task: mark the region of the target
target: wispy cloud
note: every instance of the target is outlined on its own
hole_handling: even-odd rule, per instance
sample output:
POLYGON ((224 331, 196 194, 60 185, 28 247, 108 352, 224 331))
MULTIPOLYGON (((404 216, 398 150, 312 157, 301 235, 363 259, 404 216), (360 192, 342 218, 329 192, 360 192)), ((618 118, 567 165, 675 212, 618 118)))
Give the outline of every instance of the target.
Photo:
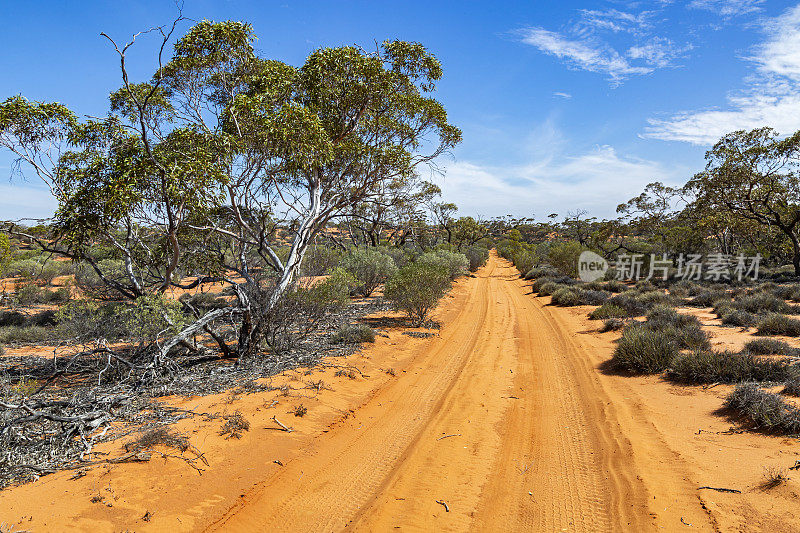
POLYGON ((760 11, 764 0, 694 0, 689 4, 689 8, 702 9, 714 12, 724 17, 731 17, 748 14, 760 11))
POLYGON ((755 73, 744 80, 745 88, 728 95, 728 109, 711 109, 681 112, 665 120, 651 119, 643 136, 674 141, 683 141, 701 145, 711 144, 728 132, 765 126, 770 126, 783 133, 789 133, 800 129, 800 32, 800 4, 764 24, 766 39, 753 49, 753 54, 746 59, 753 62, 755 73))
POLYGON ((612 82, 618 83, 623 79, 631 75, 649 74, 654 69, 647 66, 634 66, 614 49, 601 43, 594 43, 584 40, 569 39, 557 33, 540 28, 530 28, 524 31, 523 42, 536 47, 541 51, 563 60, 572 68, 606 74, 612 82))
POLYGON ((584 153, 572 156, 560 155, 535 158, 525 165, 509 167, 496 167, 464 161, 450 165, 441 184, 444 196, 458 205, 463 213, 490 216, 509 214, 542 218, 554 212, 562 215, 582 208, 600 217, 613 217, 617 205, 638 194, 647 183, 660 180, 675 184, 685 169, 667 168, 656 162, 620 155, 612 146, 599 146, 584 153))
POLYGON ((675 61, 686 54, 685 53, 693 49, 693 45, 678 46, 668 38, 654 37, 648 41, 639 45, 632 46, 627 53, 628 57, 632 59, 639 59, 643 60, 648 64, 659 68, 663 68, 675 65, 675 61))
POLYGON ((562 92, 554 92, 553 95, 555 97, 563 98, 564 99, 571 99, 572 97, 572 95, 568 93, 562 92))
POLYGON ((577 19, 560 32, 553 31, 540 27, 530 27, 520 31, 521 41, 563 61, 569 68, 605 74, 614 87, 630 76, 650 74, 658 69, 676 66, 676 60, 692 49, 692 45, 678 45, 671 40, 653 33, 655 11, 632 12, 610 9, 606 10, 581 10, 577 19), (612 38, 617 43, 613 46, 608 38, 612 38))

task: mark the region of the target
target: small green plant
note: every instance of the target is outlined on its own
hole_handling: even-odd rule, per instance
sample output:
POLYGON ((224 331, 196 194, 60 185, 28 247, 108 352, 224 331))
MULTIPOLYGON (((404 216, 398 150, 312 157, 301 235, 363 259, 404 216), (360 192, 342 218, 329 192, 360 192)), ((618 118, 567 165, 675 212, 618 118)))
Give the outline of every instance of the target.
POLYGON ((593 320, 599 320, 613 318, 625 318, 629 316, 628 312, 623 308, 607 301, 589 314, 589 318, 593 320))
POLYGON ((357 344, 365 342, 375 342, 375 331, 363 324, 350 324, 341 327, 337 331, 331 338, 331 343, 353 344, 357 344))
POLYGON ((355 249, 342 259, 341 266, 358 281, 356 292, 362 296, 367 297, 371 295, 374 290, 397 272, 397 267, 390 256, 372 249, 355 249))
POLYGON ((398 270, 396 275, 387 281, 385 289, 385 296, 393 305, 397 309, 406 313, 414 326, 419 326, 424 323, 429 313, 443 296, 449 287, 450 282, 449 273, 443 266, 426 263, 413 263, 398 270))

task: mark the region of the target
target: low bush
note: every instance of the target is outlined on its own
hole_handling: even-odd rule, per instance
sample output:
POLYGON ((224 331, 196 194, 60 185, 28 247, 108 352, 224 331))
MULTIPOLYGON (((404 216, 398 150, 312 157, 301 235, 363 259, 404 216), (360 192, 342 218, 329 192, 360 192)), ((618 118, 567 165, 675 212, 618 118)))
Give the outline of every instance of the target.
POLYGON ((604 283, 603 289, 613 293, 621 293, 625 291, 629 290, 629 286, 618 280, 611 280, 604 283))
POLYGON ((800 349, 792 347, 784 341, 766 338, 764 338, 751 340, 745 344, 743 351, 755 355, 796 355, 800 353, 800 349))
POLYGON ((793 396, 797 397, 800 396, 800 373, 792 372, 792 374, 787 380, 781 393, 785 395, 793 396))
POLYGON ((560 271, 552 267, 545 266, 541 267, 536 267, 529 270, 524 276, 525 280, 537 279, 546 277, 549 278, 557 278, 563 276, 560 271))
POLYGON ((437 250, 434 252, 428 252, 419 256, 415 262, 420 263, 443 267, 447 272, 451 280, 455 280, 458 277, 467 273, 469 265, 469 261, 463 254, 441 250, 437 250))
POLYGON ((589 319, 595 320, 617 318, 625 318, 629 316, 628 312, 623 308, 607 301, 589 314, 589 319))
POLYGON ((489 252, 487 248, 475 245, 466 248, 463 254, 467 257, 468 263, 468 268, 470 272, 475 272, 487 262, 489 256, 489 252))
POLYGON ((424 262, 416 262, 398 270, 396 274, 386 282, 384 295, 393 305, 396 309, 405 312, 411 320, 413 325, 418 326, 424 322, 429 312, 433 309, 449 287, 450 278, 448 270, 443 265, 424 262))
POLYGON ((360 296, 369 297, 377 287, 397 272, 397 267, 391 257, 375 250, 369 249, 356 249, 347 254, 342 260, 341 267, 351 274, 359 283, 355 290, 360 296))
POLYGON ((10 326, 0 327, 0 344, 35 344, 47 341, 53 337, 53 330, 43 326, 30 325, 26 326, 10 326))
POLYGON ((711 383, 735 383, 747 381, 785 381, 790 374, 788 362, 756 357, 746 353, 742 354, 705 350, 679 356, 673 361, 668 374, 671 379, 679 382, 696 384, 711 383))
POLYGON ((195 309, 204 311, 214 309, 218 309, 223 308, 228 305, 227 301, 216 294, 209 292, 201 292, 190 295, 186 293, 179 298, 179 301, 195 309))
POLYGON ((25 306, 40 304, 57 303, 64 303, 70 299, 70 293, 68 288, 60 288, 55 291, 44 289, 32 284, 28 284, 23 286, 16 291, 15 298, 16 302, 20 305, 25 306))
POLYGON ((540 296, 551 296, 560 289, 565 288, 569 289, 569 286, 567 285, 555 282, 549 282, 541 285, 538 292, 540 296))
POLYGON ((726 406, 752 422, 756 427, 769 431, 794 434, 800 432, 800 411, 783 400, 779 394, 772 393, 762 390, 756 383, 743 383, 738 385, 733 392, 729 394, 725 401, 726 406))
POLYGON ((726 309, 720 316, 722 324, 737 327, 749 327, 756 326, 759 319, 757 315, 740 310, 730 309, 726 309))
POLYGON ((371 343, 375 341, 375 331, 363 324, 350 324, 340 327, 331 338, 331 343, 342 344, 359 344, 365 342, 369 342, 371 343))
POLYGON ((644 327, 644 326, 632 324, 625 328, 610 362, 615 368, 632 372, 649 374, 661 372, 667 368, 680 351, 673 338, 664 332, 644 327))
POLYGON ((783 300, 770 293, 764 291, 743 295, 733 300, 732 304, 734 308, 752 313, 758 313, 773 312, 786 314, 792 312, 792 307, 783 300))
POLYGON ((581 304, 578 291, 570 287, 561 287, 552 293, 552 303, 559 306, 573 306, 581 304))
POLYGON ((326 274, 339 265, 341 259, 342 253, 340 249, 327 246, 317 245, 309 248, 304 255, 301 270, 301 276, 321 276, 326 274))
POLYGON ((702 325, 696 317, 679 313, 673 308, 663 305, 659 305, 652 308, 648 314, 644 327, 660 331, 669 336, 680 349, 690 349, 695 350, 706 349, 710 347, 707 333, 702 330, 702 325))
POLYGON ((562 286, 572 285, 576 282, 571 278, 564 276, 559 277, 542 277, 538 278, 533 282, 531 286, 531 290, 536 293, 540 293, 543 286, 551 283, 555 283, 562 286))
MULTIPOLYGON (((644 314, 656 305, 670 305, 674 303, 674 298, 659 290, 642 292, 635 290, 629 290, 609 298, 606 303, 623 309, 628 313, 624 316, 639 316, 644 314)), ((608 317, 598 317, 602 319, 608 317)))
POLYGON ((605 320, 603 324, 599 330, 602 334, 603 332, 616 331, 621 329, 626 326, 626 321, 622 319, 616 318, 611 318, 605 320))
POLYGON ((704 308, 707 307, 711 307, 720 300, 730 300, 729 294, 724 290, 713 290, 705 289, 688 302, 687 305, 704 308))
MULTIPOLYGON (((75 281, 77 286, 85 293, 94 297, 104 299, 112 299, 119 296, 118 291, 109 286, 97 273, 89 264, 78 264, 75 269, 75 281)), ((125 270, 124 261, 113 259, 103 259, 97 263, 98 267, 106 278, 111 281, 115 281, 124 285, 130 285, 130 280, 125 270)))
POLYGON ((759 322, 757 326, 757 335, 779 335, 795 337, 800 336, 800 320, 796 319, 777 313, 770 313, 759 322))

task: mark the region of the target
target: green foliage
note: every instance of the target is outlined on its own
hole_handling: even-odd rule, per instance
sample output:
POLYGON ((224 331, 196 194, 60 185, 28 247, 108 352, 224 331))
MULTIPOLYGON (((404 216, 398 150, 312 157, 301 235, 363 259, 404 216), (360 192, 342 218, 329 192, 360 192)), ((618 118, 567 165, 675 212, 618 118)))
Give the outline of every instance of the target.
POLYGON ((551 246, 548 252, 547 259, 548 263, 563 274, 573 277, 577 276, 578 262, 579 257, 584 249, 579 243, 572 241, 558 243, 551 246))
POLYGON ((416 259, 416 263, 425 264, 443 268, 447 272, 450 279, 453 280, 464 274, 468 271, 469 263, 468 259, 461 253, 450 252, 445 250, 437 250, 434 252, 428 252, 421 255, 416 259))
POLYGON ((470 272, 475 272, 487 262, 489 255, 488 249, 480 246, 473 245, 468 247, 464 250, 464 254, 467 258, 468 262, 468 268, 470 272))
POLYGON ((340 264, 342 256, 341 250, 331 247, 318 245, 309 248, 304 256, 301 271, 302 276, 319 276, 324 275, 340 264))
POLYGON ((365 297, 369 297, 374 290, 397 272, 397 268, 393 260, 390 256, 375 250, 366 248, 353 250, 342 258, 341 266, 353 276, 359 282, 355 292, 365 297))
POLYGON ((6 326, 0 327, 0 344, 36 344, 48 341, 53 337, 53 330, 47 327, 34 325, 28 325, 24 326, 6 326))
POLYGON ((14 255, 9 238, 4 234, 0 233, 0 277, 4 277, 8 267, 14 255))
POLYGON ((349 324, 340 328, 339 328, 331 338, 331 343, 348 344, 357 344, 365 342, 373 343, 375 340, 375 331, 363 324, 349 324))
POLYGON ((450 273, 445 266, 439 263, 427 262, 416 262, 400 269, 386 284, 384 294, 397 310, 405 312, 411 320, 413 325, 418 326, 425 322, 429 312, 433 309, 449 287, 450 281, 450 273))
POLYGON ((800 349, 792 347, 784 341, 767 338, 761 338, 748 341, 745 345, 743 351, 755 355, 788 355, 795 356, 800 353, 800 349))

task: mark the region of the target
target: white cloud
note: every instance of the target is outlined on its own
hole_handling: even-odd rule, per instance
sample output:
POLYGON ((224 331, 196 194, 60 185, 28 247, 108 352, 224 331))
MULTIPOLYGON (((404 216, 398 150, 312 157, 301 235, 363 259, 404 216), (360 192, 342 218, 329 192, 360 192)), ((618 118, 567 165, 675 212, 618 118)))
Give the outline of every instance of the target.
POLYGON ((617 83, 626 77, 635 74, 639 75, 651 73, 654 69, 646 66, 635 66, 613 49, 608 46, 584 40, 569 39, 557 33, 540 28, 531 28, 524 30, 522 42, 535 46, 544 52, 564 60, 573 68, 607 74, 610 80, 617 83))
POLYGON ((620 11, 615 9, 603 10, 587 10, 581 10, 581 17, 575 24, 576 31, 580 33, 599 31, 609 31, 615 33, 639 33, 651 26, 649 19, 653 13, 647 11, 638 14, 620 11))
POLYGON ((737 130, 770 126, 782 133, 789 133, 800 130, 800 54, 800 4, 763 25, 767 37, 764 42, 754 48, 754 54, 747 59, 754 63, 757 74, 745 79, 746 89, 728 95, 728 109, 711 109, 681 112, 667 119, 650 119, 644 136, 657 139, 688 142, 700 145, 712 144, 725 134, 737 130))
POLYGON ((519 31, 522 42, 536 47, 543 52, 559 58, 571 68, 606 74, 613 85, 618 85, 629 76, 650 74, 657 69, 675 66, 674 61, 693 48, 689 45, 679 47, 670 39, 653 34, 653 19, 657 11, 626 12, 615 9, 601 10, 585 10, 580 10, 578 19, 572 22, 561 32, 555 32, 539 27, 532 27, 519 31), (612 38, 614 45, 610 44, 608 38, 612 38))
POLYGON ((560 157, 557 163, 552 156, 514 167, 495 167, 476 164, 464 161, 449 165, 441 185, 444 197, 458 205, 461 213, 488 217, 505 215, 528 216, 534 214, 541 219, 554 212, 561 214, 581 209, 601 217, 614 217, 616 206, 639 194, 646 184, 656 181, 677 182, 685 169, 665 168, 659 163, 619 155, 612 146, 600 146, 586 153, 572 157, 560 157))
POLYGON ((552 94, 556 97, 562 98, 565 99, 571 99, 572 97, 572 95, 568 93, 562 92, 555 92, 552 94))
POLYGON ((668 38, 654 37, 647 42, 639 45, 632 46, 627 53, 628 57, 632 59, 642 59, 648 64, 660 68, 670 67, 674 65, 674 61, 693 48, 690 44, 682 47, 678 46, 668 38))
POLYGON ((742 15, 760 11, 764 0, 693 0, 689 5, 690 8, 702 9, 714 12, 724 17, 729 17, 742 15))

